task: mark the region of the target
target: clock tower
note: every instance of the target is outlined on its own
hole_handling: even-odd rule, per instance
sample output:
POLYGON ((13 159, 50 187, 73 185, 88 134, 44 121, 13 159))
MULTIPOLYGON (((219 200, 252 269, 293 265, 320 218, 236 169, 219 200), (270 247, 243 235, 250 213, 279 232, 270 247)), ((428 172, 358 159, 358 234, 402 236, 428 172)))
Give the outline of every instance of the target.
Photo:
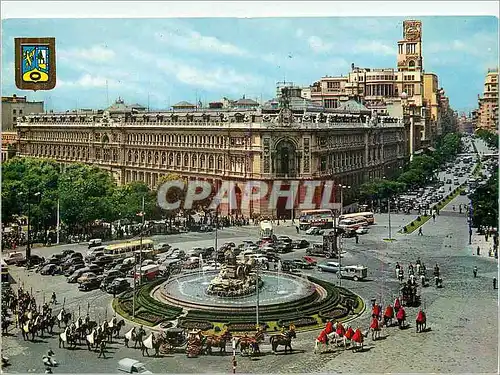
POLYGON ((415 20, 405 20, 403 23, 403 40, 398 41, 398 47, 397 66, 399 71, 423 71, 422 52, 422 25, 421 21, 415 20))

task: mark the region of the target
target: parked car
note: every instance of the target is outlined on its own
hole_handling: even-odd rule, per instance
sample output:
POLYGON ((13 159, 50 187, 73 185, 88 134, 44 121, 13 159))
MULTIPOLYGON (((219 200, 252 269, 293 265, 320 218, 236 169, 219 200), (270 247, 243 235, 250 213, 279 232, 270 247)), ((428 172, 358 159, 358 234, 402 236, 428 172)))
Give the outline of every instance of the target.
POLYGON ((104 268, 105 265, 113 262, 114 258, 108 255, 103 255, 99 257, 96 257, 94 261, 92 263, 96 264, 104 268))
POLYGON ((82 263, 77 263, 79 264, 75 264, 69 267, 64 273, 65 276, 71 276, 76 270, 80 269, 85 268, 85 265, 82 263))
POLYGON ((60 268, 58 265, 54 264, 50 263, 52 264, 48 264, 43 267, 40 272, 41 275, 55 275, 60 273, 60 268))
POLYGON ((311 256, 322 256, 326 257, 327 256, 327 252, 325 250, 323 243, 312 243, 306 250, 306 255, 311 256))
POLYGON ((107 292, 113 294, 118 294, 130 289, 130 284, 128 280, 124 278, 116 278, 112 283, 107 286, 106 291, 107 292))
POLYGON ((23 259, 17 262, 16 264, 19 266, 24 266, 29 269, 30 268, 32 268, 41 264, 44 260, 43 258, 37 255, 32 255, 27 259, 23 259))
POLYGON ((93 279, 97 279, 97 275, 93 272, 84 272, 77 280, 77 282, 80 284, 89 280, 93 279))
POLYGON ((304 239, 300 239, 302 240, 296 240, 292 241, 292 247, 295 249, 301 249, 306 248, 309 246, 310 242, 304 239))
POLYGON ((91 272, 93 272, 97 274, 101 274, 104 271, 103 267, 100 266, 96 264, 92 263, 93 264, 88 265, 88 269, 89 268, 91 272))
POLYGON ((330 272, 334 272, 334 273, 338 272, 340 268, 340 264, 336 262, 328 261, 330 262, 323 263, 318 265, 318 269, 319 271, 330 272))
POLYGON ((76 283, 79 278, 86 272, 89 272, 89 269, 85 267, 74 271, 68 278, 67 281, 69 283, 76 283))
POLYGON ((75 251, 70 249, 66 249, 68 250, 63 250, 62 252, 62 256, 64 257, 68 257, 67 256, 75 253, 75 251))
POLYGON ((78 289, 82 291, 89 291, 94 290, 99 288, 100 284, 100 280, 96 277, 96 278, 86 280, 79 285, 78 289))
POLYGON ((307 262, 313 266, 315 266, 317 263, 316 259, 313 258, 309 256, 304 256, 303 259, 307 262))
POLYGON ((124 273, 117 270, 111 270, 106 272, 102 275, 105 277, 111 277, 115 278, 122 277, 122 278, 126 276, 125 275, 124 273))
POLYGON ((321 230, 319 227, 313 227, 315 226, 311 227, 307 230, 306 230, 305 234, 308 235, 319 235, 321 230))
POLYGON ((9 252, 6 257, 3 258, 3 259, 7 265, 13 265, 25 260, 24 254, 21 252, 9 252))

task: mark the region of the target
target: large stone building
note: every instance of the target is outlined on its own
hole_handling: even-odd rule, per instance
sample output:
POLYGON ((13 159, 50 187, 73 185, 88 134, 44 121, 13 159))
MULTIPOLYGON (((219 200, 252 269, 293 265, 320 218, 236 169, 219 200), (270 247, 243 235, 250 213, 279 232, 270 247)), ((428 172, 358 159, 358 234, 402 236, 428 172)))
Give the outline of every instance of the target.
POLYGON ((389 112, 389 106, 403 105, 405 112, 411 116, 414 129, 413 152, 422 146, 429 146, 442 131, 440 127, 438 77, 433 73, 424 73, 422 49, 422 22, 415 20, 405 20, 403 24, 403 39, 397 42, 397 51, 396 68, 384 68, 378 69, 357 67, 353 63, 349 74, 334 77, 330 76, 323 77, 312 85, 303 89, 302 96, 321 104, 327 108, 337 108, 341 102, 353 99, 359 100, 369 109, 376 113, 385 114, 389 112), (404 99, 400 98, 403 93, 404 99))
MULTIPOLYGON (((150 112, 135 109, 118 102, 106 110, 90 113, 72 112, 25 116, 18 126, 19 150, 20 156, 48 157, 64 163, 79 162, 97 165, 112 172, 119 183, 143 181, 154 189, 161 177, 170 173, 176 173, 191 179, 205 179, 218 186, 224 181, 237 181, 236 194, 241 201, 242 186, 249 179, 271 184, 274 180, 330 181, 355 187, 370 179, 389 175, 405 163, 408 156, 408 130, 400 117, 370 115, 371 111, 358 102, 346 100, 337 109, 326 109, 300 97, 301 89, 287 86, 281 88, 283 96, 258 107, 252 102, 239 103, 247 108, 204 108, 150 112)), ((260 203, 241 211, 244 215, 255 214, 289 215, 283 203, 272 213, 264 198, 260 203)), ((297 195, 300 203, 306 193, 302 184, 297 195)), ((321 197, 320 189, 315 192, 315 203, 321 197)))
POLYGON ((2 96, 2 131, 12 131, 14 128, 18 118, 28 114, 35 113, 44 113, 44 101, 37 102, 33 101, 33 102, 28 101, 26 97, 19 97, 14 94, 13 96, 7 97, 2 96))
POLYGON ((3 162, 9 159, 16 154, 17 150, 17 133, 15 132, 8 132, 2 131, 2 138, 1 157, 1 161, 3 162))
POLYGON ((498 126, 499 118, 498 114, 499 100, 499 92, 498 94, 499 85, 498 81, 499 75, 498 69, 489 69, 485 79, 483 96, 478 98, 479 102, 479 112, 476 125, 476 129, 483 129, 491 131, 498 131, 498 126))

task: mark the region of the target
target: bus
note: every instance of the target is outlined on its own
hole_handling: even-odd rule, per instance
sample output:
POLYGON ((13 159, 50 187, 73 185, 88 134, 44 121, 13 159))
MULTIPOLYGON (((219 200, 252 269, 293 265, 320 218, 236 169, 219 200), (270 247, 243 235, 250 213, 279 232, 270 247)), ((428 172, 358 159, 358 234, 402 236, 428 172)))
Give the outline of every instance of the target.
MULTIPOLYGON (((122 258, 132 257, 137 250, 141 250, 141 240, 135 240, 128 242, 124 243, 112 244, 105 247, 104 252, 105 255, 109 255, 113 257, 122 258)), ((142 251, 153 250, 153 240, 144 239, 146 240, 142 240, 142 251)))
POLYGON ((9 283, 9 271, 7 263, 5 262, 3 258, 2 257, 0 265, 1 267, 1 282, 4 283, 9 283))
POLYGON ((357 212, 359 213, 345 214, 341 215, 339 219, 342 220, 347 219, 351 219, 361 217, 365 218, 368 224, 371 225, 375 223, 374 219, 374 215, 373 212, 357 212))
POLYGON ((333 228, 333 221, 334 223, 333 215, 333 211, 330 209, 317 209, 313 210, 308 210, 302 211, 299 220, 299 230, 306 230, 313 226, 321 228, 333 228))
POLYGON ((272 224, 270 220, 264 220, 260 222, 260 237, 263 238, 271 238, 273 234, 273 228, 272 224))

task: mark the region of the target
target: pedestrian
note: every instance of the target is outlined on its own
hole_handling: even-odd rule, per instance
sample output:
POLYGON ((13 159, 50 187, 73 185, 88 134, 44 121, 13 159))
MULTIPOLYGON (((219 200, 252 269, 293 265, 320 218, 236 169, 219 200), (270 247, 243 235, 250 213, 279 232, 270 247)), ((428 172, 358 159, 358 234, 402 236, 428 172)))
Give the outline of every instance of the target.
POLYGON ((51 301, 52 299, 52 304, 55 304, 53 305, 57 304, 57 300, 55 292, 53 292, 52 294, 51 301))
POLYGON ((124 341, 125 347, 127 347, 128 349, 129 345, 129 337, 128 339, 127 335, 124 336, 124 341))
POLYGON ((477 276, 477 269, 478 271, 477 266, 475 266, 473 270, 474 278, 478 277, 477 276))
POLYGON ((436 216, 434 213, 432 216, 433 218, 434 223, 435 222, 436 216))
POLYGON ((355 238, 356 242, 357 245, 359 242, 359 236, 356 234, 355 238))
POLYGON ((102 357, 100 356, 102 355, 104 359, 106 358, 105 353, 105 341, 103 338, 100 343, 100 350, 98 358, 102 357))
POLYGON ((422 228, 420 226, 418 233, 418 235, 423 236, 422 228))
POLYGON ((493 289, 496 290, 497 288, 497 279, 495 278, 493 278, 493 289))
POLYGON ((296 231, 298 235, 299 233, 299 226, 296 226, 296 231))
POLYGON ((477 250, 477 254, 479 257, 480 253, 480 248, 478 245, 477 250))

